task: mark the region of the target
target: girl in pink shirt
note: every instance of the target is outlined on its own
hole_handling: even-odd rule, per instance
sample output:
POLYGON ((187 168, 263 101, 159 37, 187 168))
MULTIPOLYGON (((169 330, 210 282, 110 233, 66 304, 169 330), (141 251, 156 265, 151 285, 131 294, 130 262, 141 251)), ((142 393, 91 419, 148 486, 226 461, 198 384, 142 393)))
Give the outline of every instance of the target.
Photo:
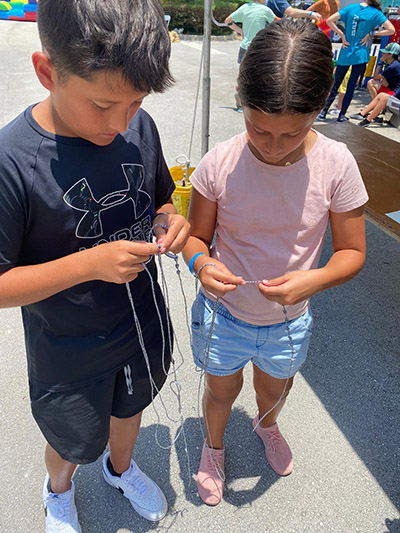
POLYGON ((328 139, 311 128, 315 118, 324 105, 332 84, 332 50, 328 38, 307 20, 285 19, 267 26, 255 36, 240 66, 238 89, 243 108, 246 131, 214 147, 203 159, 191 177, 193 188, 189 218, 193 230, 183 253, 190 270, 199 277, 202 287, 193 309, 192 329, 194 361, 206 374, 206 387, 203 399, 203 410, 206 434, 197 480, 200 497, 209 505, 217 505, 222 498, 224 486, 224 448, 223 437, 233 404, 242 387, 244 366, 249 362, 253 364, 254 385, 258 413, 253 421, 253 428, 264 444, 266 457, 271 467, 280 475, 289 475, 293 468, 292 454, 276 423, 278 415, 292 386, 294 376, 305 360, 312 328, 309 299, 313 294, 349 281, 362 269, 365 258, 365 239, 363 205, 368 199, 356 162, 344 144, 328 139), (318 265, 328 221, 331 225, 333 253, 327 265, 318 265))

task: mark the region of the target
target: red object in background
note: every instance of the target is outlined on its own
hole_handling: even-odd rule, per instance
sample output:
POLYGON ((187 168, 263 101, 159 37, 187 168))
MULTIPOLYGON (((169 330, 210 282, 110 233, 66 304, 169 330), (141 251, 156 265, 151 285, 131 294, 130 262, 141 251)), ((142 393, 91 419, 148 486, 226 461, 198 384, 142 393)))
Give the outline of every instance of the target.
POLYGON ((322 19, 318 24, 318 28, 326 34, 329 39, 331 35, 331 28, 327 25, 326 20, 328 19, 322 19))
POLYGON ((394 34, 390 36, 389 42, 393 42, 398 43, 400 42, 400 19, 390 19, 389 17, 390 22, 392 23, 396 30, 394 34))
POLYGON ((9 16, 8 19, 9 20, 20 21, 31 21, 36 22, 37 20, 37 13, 35 12, 27 12, 24 17, 9 16))

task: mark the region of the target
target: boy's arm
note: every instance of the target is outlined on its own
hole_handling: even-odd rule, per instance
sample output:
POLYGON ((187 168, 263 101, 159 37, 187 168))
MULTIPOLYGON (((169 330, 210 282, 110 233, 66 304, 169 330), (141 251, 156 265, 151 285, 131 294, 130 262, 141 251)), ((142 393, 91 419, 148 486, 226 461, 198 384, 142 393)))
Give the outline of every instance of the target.
POLYGON ((178 215, 171 199, 169 199, 166 203, 156 208, 155 214, 153 220, 153 226, 158 224, 169 227, 166 233, 161 227, 154 228, 154 231, 157 236, 157 244, 161 245, 160 251, 163 253, 170 251, 176 254, 182 251, 189 237, 190 231, 190 224, 182 215, 178 215))
POLYGON ((92 248, 77 252, 56 260, 36 265, 14 267, 0 275, 0 308, 23 306, 37 302, 81 283, 97 280, 115 283, 126 283, 136 278, 138 273, 144 269, 142 263, 148 260, 150 255, 158 253, 158 246, 153 243, 122 241, 102 244, 92 248))
POLYGON ((234 31, 239 34, 243 39, 244 35, 243 30, 237 25, 236 25, 231 16, 230 14, 225 20, 224 22, 228 25, 231 30, 234 31))
POLYGON ((364 211, 363 207, 358 208, 344 213, 336 213, 330 212, 330 221, 332 233, 332 244, 334 252, 331 258, 324 267, 311 270, 290 272, 278 278, 271 280, 265 280, 259 284, 259 290, 266 298, 282 305, 293 305, 309 298, 314 294, 342 284, 350 280, 358 274, 364 265, 366 253, 364 211))

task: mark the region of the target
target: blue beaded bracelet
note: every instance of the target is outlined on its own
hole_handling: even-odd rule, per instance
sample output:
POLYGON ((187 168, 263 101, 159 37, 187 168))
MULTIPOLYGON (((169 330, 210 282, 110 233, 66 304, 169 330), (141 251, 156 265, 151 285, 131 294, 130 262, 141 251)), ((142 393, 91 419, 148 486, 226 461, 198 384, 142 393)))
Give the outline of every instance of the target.
POLYGON ((198 256, 202 255, 206 255, 204 253, 200 252, 193 255, 193 256, 190 260, 188 266, 190 272, 194 275, 193 267, 194 263, 198 256))

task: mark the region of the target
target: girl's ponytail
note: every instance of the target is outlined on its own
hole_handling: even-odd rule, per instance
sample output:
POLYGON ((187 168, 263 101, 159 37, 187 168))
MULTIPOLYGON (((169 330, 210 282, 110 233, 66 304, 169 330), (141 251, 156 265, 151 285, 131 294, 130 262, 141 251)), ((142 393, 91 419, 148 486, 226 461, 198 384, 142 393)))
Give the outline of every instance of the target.
POLYGON ((382 11, 382 8, 381 3, 377 0, 367 0, 368 5, 377 9, 381 11, 382 11))

